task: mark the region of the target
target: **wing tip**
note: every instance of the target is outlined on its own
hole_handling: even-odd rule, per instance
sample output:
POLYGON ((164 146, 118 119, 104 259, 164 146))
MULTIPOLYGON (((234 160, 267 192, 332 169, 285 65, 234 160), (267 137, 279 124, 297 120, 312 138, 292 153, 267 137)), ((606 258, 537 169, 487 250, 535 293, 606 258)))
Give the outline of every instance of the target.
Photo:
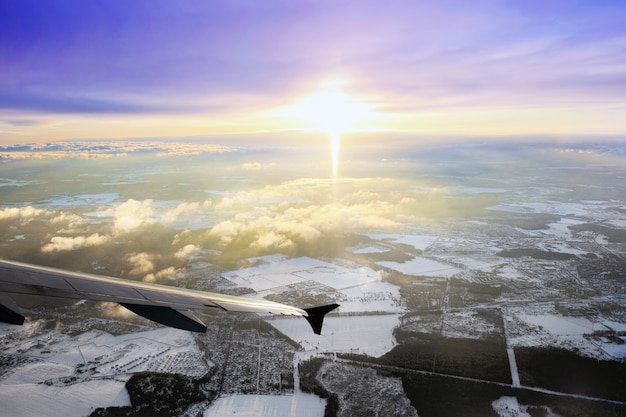
POLYGON ((339 304, 334 303, 322 306, 307 308, 304 309, 307 313, 306 319, 311 326, 315 334, 320 335, 325 315, 331 311, 339 307, 339 304))

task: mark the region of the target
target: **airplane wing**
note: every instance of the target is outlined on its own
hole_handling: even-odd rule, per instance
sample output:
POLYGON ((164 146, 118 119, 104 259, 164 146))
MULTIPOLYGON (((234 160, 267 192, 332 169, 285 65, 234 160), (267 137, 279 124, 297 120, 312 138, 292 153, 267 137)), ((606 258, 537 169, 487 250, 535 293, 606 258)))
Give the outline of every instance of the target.
POLYGON ((171 327, 198 332, 206 332, 207 326, 190 312, 194 309, 213 309, 225 311, 253 312, 297 316, 302 316, 308 321, 316 334, 320 334, 324 317, 328 312, 337 308, 338 304, 302 309, 267 300, 199 291, 134 281, 85 273, 73 272, 0 259, 0 322, 22 325, 25 319, 19 308, 5 293, 40 295, 54 297, 116 302, 137 314, 154 321, 171 327))

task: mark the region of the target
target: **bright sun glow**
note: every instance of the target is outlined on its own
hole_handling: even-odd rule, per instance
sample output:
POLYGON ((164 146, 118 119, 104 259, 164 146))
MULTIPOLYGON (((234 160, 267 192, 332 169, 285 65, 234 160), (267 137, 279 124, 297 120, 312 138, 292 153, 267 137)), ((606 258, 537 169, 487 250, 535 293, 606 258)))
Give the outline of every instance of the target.
POLYGON ((284 114, 305 120, 307 124, 306 128, 311 128, 328 133, 330 137, 330 144, 333 172, 333 176, 337 177, 338 173, 340 142, 341 133, 362 129, 361 124, 374 117, 370 105, 358 102, 342 90, 335 88, 327 88, 287 109, 284 114))
POLYGON ((340 134, 348 131, 355 130, 359 127, 359 123, 370 117, 371 113, 369 105, 358 103, 343 91, 337 90, 325 90, 306 99, 292 108, 290 112, 294 115, 311 121, 317 129, 333 134, 340 134))

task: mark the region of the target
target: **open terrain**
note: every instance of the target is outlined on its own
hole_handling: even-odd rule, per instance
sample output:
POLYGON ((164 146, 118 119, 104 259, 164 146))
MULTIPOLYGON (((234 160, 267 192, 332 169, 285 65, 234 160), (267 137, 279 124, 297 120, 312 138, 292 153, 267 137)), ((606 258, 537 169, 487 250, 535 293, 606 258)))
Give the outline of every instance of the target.
POLYGON ((144 154, 63 165, 64 160, 14 160, 1 166, 0 247, 4 258, 177 286, 265 298, 304 307, 334 302, 342 306, 327 317, 321 337, 314 335, 303 319, 236 314, 200 314, 209 327, 207 334, 196 335, 161 327, 107 303, 48 301, 16 297, 29 319, 23 327, 0 325, 0 402, 17 415, 38 416, 51 408, 67 416, 122 415, 134 409, 167 407, 175 415, 266 412, 274 416, 355 415, 377 411, 386 415, 452 416, 471 415, 508 416, 506 409, 532 416, 624 415, 626 345, 626 194, 623 167, 612 150, 592 150, 596 163, 582 175, 570 170, 583 156, 552 149, 518 149, 527 156, 528 170, 511 169, 499 150, 483 149, 494 156, 446 171, 445 165, 428 164, 429 152, 416 156, 421 166, 400 159, 392 169, 381 163, 380 178, 367 178, 365 166, 355 164, 348 178, 322 181, 292 174, 298 169, 232 175, 248 157, 262 161, 264 155, 231 150, 218 158, 210 152, 192 158, 173 156, 161 159, 159 169, 138 162, 149 160, 144 154), (174 375, 195 394, 169 403, 165 380, 152 375, 174 375), (134 395, 136 386, 153 387, 152 404, 134 395), (201 175, 205 164, 213 164, 212 176, 201 175))

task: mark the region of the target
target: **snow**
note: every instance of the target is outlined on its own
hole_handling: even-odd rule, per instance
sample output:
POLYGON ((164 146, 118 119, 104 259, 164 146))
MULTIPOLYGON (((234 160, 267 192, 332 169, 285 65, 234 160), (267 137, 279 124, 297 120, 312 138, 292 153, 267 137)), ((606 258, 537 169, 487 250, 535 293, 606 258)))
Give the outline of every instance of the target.
POLYGON ((268 317, 268 322, 292 339, 301 343, 307 351, 328 351, 359 352, 380 357, 394 346, 393 329, 399 325, 399 314, 402 310, 400 299, 399 288, 392 284, 383 282, 379 273, 369 268, 361 266, 351 268, 307 257, 278 260, 272 263, 224 273, 223 276, 238 285, 250 287, 257 291, 280 292, 285 286, 295 282, 315 282, 336 289, 341 295, 339 312, 356 314, 371 313, 377 314, 354 316, 326 316, 322 336, 313 334, 307 323, 299 318, 268 317), (391 314, 379 314, 383 312, 391 314))
POLYGON ((450 277, 462 271, 455 267, 432 260, 422 257, 416 257, 409 261, 402 263, 387 261, 378 262, 377 264, 382 266, 402 273, 408 275, 419 276, 450 277))
POLYGON ((324 416, 326 401, 312 394, 298 393, 293 395, 285 396, 259 395, 236 395, 225 397, 220 397, 204 412, 203 417, 220 417, 228 415, 235 415, 239 417, 256 417, 260 416, 271 417, 320 417, 324 416))
POLYGON ((239 286, 251 288, 265 296, 278 293, 285 290, 289 285, 307 282, 314 282, 336 290, 341 296, 340 303, 342 313, 374 312, 397 312, 401 311, 399 288, 395 285, 383 282, 380 274, 370 268, 361 266, 350 268, 319 260, 306 257, 291 259, 276 259, 271 263, 224 273, 223 276, 239 286))
POLYGON ((68 365, 49 362, 37 362, 27 364, 19 368, 19 372, 13 372, 7 377, 2 380, 3 388, 5 384, 12 385, 21 385, 36 384, 52 378, 59 378, 67 376, 72 376, 74 373, 74 367, 68 365))
POLYGON ((474 270, 486 271, 490 271, 497 265, 503 262, 500 260, 491 260, 485 259, 481 260, 473 258, 461 257, 450 257, 450 259, 453 259, 455 263, 464 265, 467 269, 474 270))
POLYGON ((509 279, 514 280, 522 279, 530 281, 541 281, 536 278, 529 278, 517 269, 511 265, 504 265, 503 267, 499 268, 498 273, 501 277, 509 279))
POLYGON ((42 384, 24 384, 8 383, 6 379, 2 382, 2 390, 0 390, 0 404, 2 404, 2 415, 27 417, 52 416, 82 417, 91 413, 95 407, 120 406, 130 405, 130 400, 123 381, 111 380, 94 380, 66 386, 49 386, 42 384))
MULTIPOLYGON (((99 331, 91 331, 72 337, 53 331, 41 335, 31 340, 45 343, 48 352, 44 354, 30 346, 33 342, 27 339, 16 348, 28 351, 28 355, 32 360, 14 368, 0 380, 1 415, 30 417, 43 415, 86 416, 98 407, 131 405, 124 383, 133 371, 151 370, 162 372, 172 372, 198 376, 207 372, 202 362, 198 360, 199 350, 192 335, 188 332, 169 328, 162 328, 149 331, 116 336, 99 331), (85 365, 88 361, 92 370, 87 372, 85 365), (84 369, 82 373, 76 371, 80 368, 84 369), (25 400, 36 398, 36 402, 25 400)), ((37 327, 37 323, 26 323, 23 330, 28 331, 37 327)))
POLYGON ((361 247, 357 249, 352 249, 352 253, 357 254, 364 254, 383 253, 388 252, 391 250, 389 248, 377 245, 370 245, 362 247, 361 247))
POLYGON ((238 286, 250 288, 257 292, 273 290, 286 286, 309 281, 314 281, 338 290, 380 281, 381 277, 378 273, 369 268, 363 267, 352 269, 347 268, 327 262, 307 257, 288 259, 224 273, 223 277, 229 280, 238 286))
POLYGON ((609 355, 614 358, 622 359, 626 359, 626 344, 603 343, 601 346, 604 351, 609 355))
POLYGON ((547 331, 556 335, 580 335, 593 332, 593 323, 587 319, 582 317, 564 317, 551 314, 535 315, 521 314, 517 317, 530 324, 536 326, 540 326, 547 331))
POLYGON ((346 352, 361 353, 376 357, 381 356, 391 350, 395 344, 393 334, 393 329, 400 324, 399 314, 388 314, 384 315, 375 315, 328 317, 324 320, 324 327, 321 335, 316 335, 312 333, 310 328, 306 322, 298 318, 279 318, 267 321, 284 334, 303 345, 307 351, 313 350, 323 352, 346 352))
POLYGON ((412 235, 390 234, 367 234, 366 236, 374 240, 384 240, 388 241, 392 243, 409 245, 419 250, 423 251, 435 242, 439 238, 434 235, 412 235))
POLYGON ((510 308, 505 317, 509 334, 508 340, 511 347, 526 346, 552 346, 576 351, 585 356, 595 358, 606 357, 612 345, 608 344, 599 344, 583 336, 599 329, 600 325, 582 317, 560 316, 549 312, 545 312, 532 315, 525 312, 523 308, 510 308))
POLYGON ((503 417, 532 417, 527 412, 520 409, 520 405, 516 397, 503 396, 493 402, 492 403, 492 407, 498 416, 503 417))
POLYGON ((609 320, 603 320, 601 324, 615 331, 616 332, 621 333, 626 332, 626 323, 613 321, 609 320))
POLYGON ((615 219, 607 222, 607 224, 617 228, 621 228, 625 229, 626 227, 626 220, 624 219, 615 219))
POLYGON ((328 266, 315 267, 310 269, 298 272, 297 275, 306 280, 312 280, 335 289, 340 290, 362 285, 377 282, 381 280, 380 275, 376 272, 369 268, 363 267, 351 270, 333 265, 332 267, 328 266))

